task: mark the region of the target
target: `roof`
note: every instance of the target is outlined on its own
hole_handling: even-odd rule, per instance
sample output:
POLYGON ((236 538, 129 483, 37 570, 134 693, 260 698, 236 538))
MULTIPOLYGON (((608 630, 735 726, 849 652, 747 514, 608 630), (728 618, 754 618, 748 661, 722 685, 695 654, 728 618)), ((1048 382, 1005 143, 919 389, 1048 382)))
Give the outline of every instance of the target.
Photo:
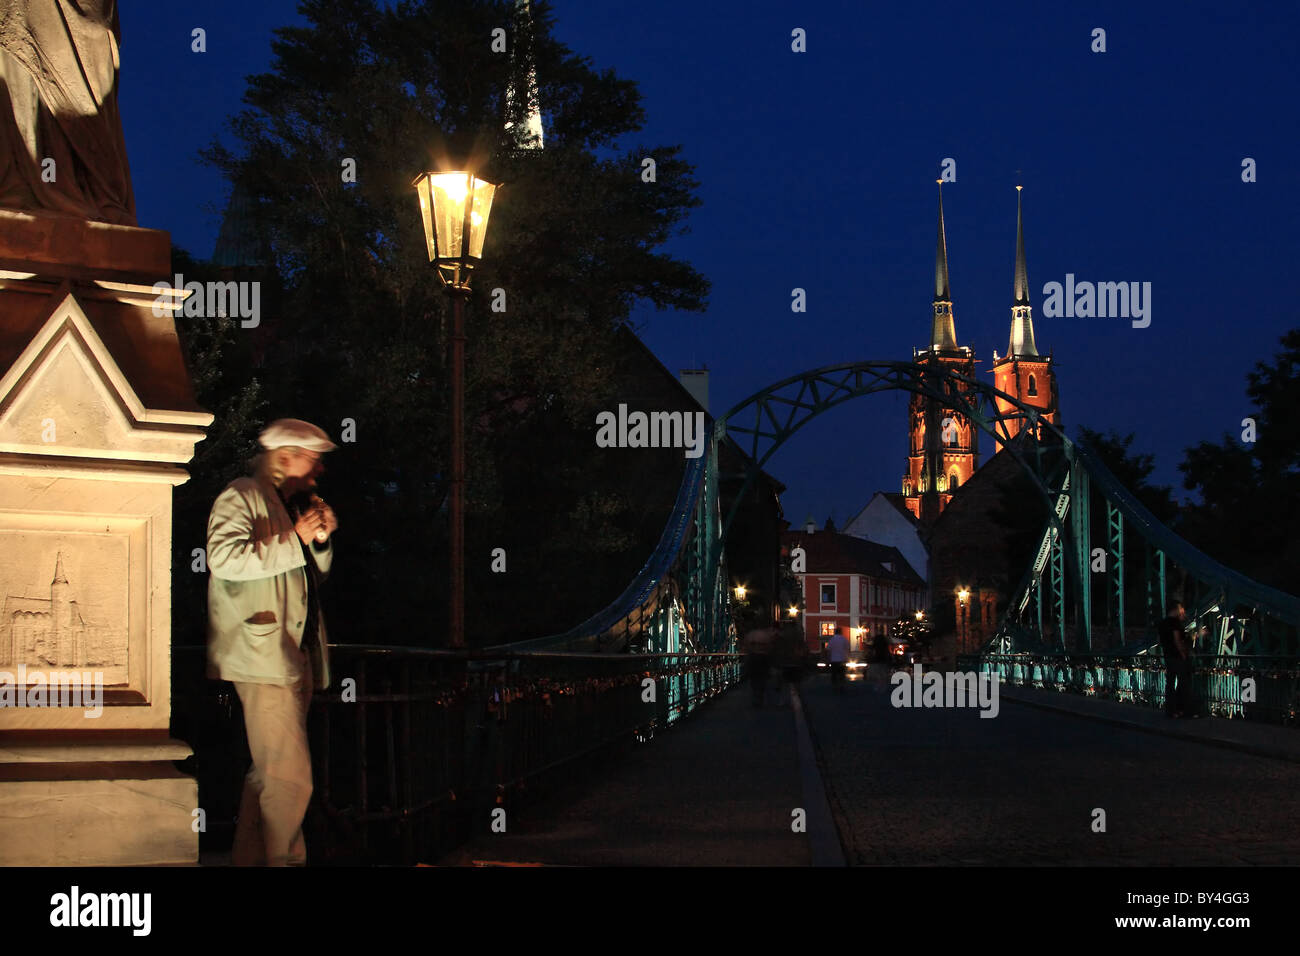
POLYGON ((782 533, 783 550, 801 546, 807 554, 807 573, 836 574, 863 574, 924 588, 925 583, 896 548, 842 533, 822 531, 811 534, 801 530, 790 530, 782 533), (892 564, 892 570, 884 566, 886 561, 892 564))
MULTIPOLYGON (((711 421, 716 418, 708 409, 704 409, 694 394, 659 359, 646 343, 628 326, 624 324, 619 326, 618 335, 624 345, 633 353, 637 353, 647 368, 658 373, 659 377, 673 390, 678 393, 681 399, 691 407, 705 412, 707 421, 711 421)), ((752 458, 731 437, 725 437, 720 444, 720 454, 736 454, 746 462, 752 462, 752 458)), ((778 494, 786 490, 786 485, 765 470, 760 470, 759 475, 761 480, 770 484, 778 494)), ((691 371, 708 371, 703 369, 691 371)))
POLYGON ((854 517, 847 522, 845 526, 847 528, 852 526, 878 498, 882 498, 905 518, 911 526, 919 526, 919 522, 906 506, 905 496, 900 493, 877 491, 872 497, 854 517))

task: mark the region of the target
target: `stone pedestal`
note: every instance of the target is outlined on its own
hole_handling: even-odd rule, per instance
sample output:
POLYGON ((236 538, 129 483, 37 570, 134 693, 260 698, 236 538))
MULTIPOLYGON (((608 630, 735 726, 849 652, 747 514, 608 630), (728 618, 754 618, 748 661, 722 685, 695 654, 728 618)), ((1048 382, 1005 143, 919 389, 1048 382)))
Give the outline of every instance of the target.
POLYGON ((0 210, 0 473, 0 865, 184 863, 197 861, 197 784, 172 766, 190 754, 187 746, 170 739, 171 488, 188 480, 184 469, 212 416, 195 404, 171 314, 179 298, 153 292, 153 283, 170 279, 169 242, 166 233, 0 210))

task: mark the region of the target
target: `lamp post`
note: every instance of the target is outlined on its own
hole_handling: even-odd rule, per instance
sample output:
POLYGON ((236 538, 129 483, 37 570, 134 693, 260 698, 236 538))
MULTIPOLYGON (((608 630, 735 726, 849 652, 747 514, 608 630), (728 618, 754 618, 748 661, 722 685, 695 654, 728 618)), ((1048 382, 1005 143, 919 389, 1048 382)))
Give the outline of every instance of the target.
POLYGON ((451 584, 450 603, 450 647, 464 648, 464 496, 465 474, 464 443, 464 360, 465 342, 463 305, 470 292, 469 285, 472 269, 480 260, 496 185, 478 179, 471 171, 457 172, 427 172, 416 178, 412 184, 418 194, 429 261, 436 264, 438 277, 454 304, 452 355, 450 543, 451 584))

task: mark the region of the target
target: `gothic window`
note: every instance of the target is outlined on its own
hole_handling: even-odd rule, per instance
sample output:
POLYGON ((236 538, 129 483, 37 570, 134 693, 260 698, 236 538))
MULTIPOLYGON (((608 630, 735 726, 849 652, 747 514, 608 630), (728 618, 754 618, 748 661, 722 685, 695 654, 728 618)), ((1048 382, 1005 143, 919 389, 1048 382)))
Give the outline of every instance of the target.
POLYGON ((949 480, 949 491, 955 491, 958 487, 959 483, 958 474, 953 472, 949 480))
POLYGON ((941 474, 937 479, 936 491, 943 492, 945 491, 945 477, 941 474))
POLYGON ((1028 385, 1027 396, 1037 396, 1036 381, 1034 374, 1030 374, 1028 377, 1028 385))

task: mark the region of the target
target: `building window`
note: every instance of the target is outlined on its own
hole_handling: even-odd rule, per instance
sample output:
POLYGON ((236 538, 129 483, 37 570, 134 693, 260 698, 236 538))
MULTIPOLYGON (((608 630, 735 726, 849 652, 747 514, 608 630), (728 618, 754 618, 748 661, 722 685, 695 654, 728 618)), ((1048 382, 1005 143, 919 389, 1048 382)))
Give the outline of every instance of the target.
POLYGON ((832 605, 836 604, 836 584, 821 584, 821 603, 824 605, 828 604, 832 605))
POLYGON ((949 480, 949 491, 955 491, 958 487, 959 482, 957 473, 953 472, 949 480))
POLYGON ((821 635, 824 637, 834 636, 837 632, 836 623, 835 621, 826 621, 821 623, 821 635))
POLYGON ((1030 374, 1028 377, 1028 385, 1027 396, 1037 396, 1036 381, 1034 374, 1030 374))

